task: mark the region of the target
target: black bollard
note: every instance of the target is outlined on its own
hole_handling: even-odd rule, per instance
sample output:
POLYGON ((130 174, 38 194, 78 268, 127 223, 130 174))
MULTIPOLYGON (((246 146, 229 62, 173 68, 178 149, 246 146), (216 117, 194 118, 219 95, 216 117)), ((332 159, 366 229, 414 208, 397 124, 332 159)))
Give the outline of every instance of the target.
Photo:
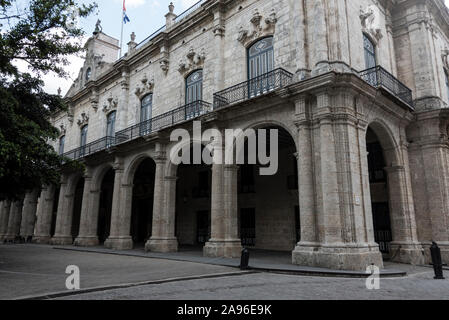
POLYGON ((442 261, 440 248, 438 246, 435 242, 432 242, 432 246, 430 248, 432 261, 435 274, 434 280, 435 279, 445 279, 443 275, 443 265, 442 261))
POLYGON ((243 270, 248 270, 249 268, 249 252, 246 248, 242 250, 241 260, 240 269, 243 270))

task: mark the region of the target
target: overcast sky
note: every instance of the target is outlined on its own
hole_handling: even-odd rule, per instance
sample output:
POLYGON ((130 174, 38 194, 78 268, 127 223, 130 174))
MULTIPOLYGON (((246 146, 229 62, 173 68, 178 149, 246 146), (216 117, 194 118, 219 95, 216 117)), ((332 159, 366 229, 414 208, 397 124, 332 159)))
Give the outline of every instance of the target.
MULTIPOLYGON (((165 15, 168 11, 169 0, 126 0, 127 14, 131 21, 125 25, 124 32, 124 41, 125 45, 129 41, 131 32, 135 32, 137 37, 136 42, 140 42, 160 27, 165 24, 165 15)), ((85 31, 88 38, 94 30, 97 19, 102 21, 103 32, 118 39, 120 38, 122 11, 123 0, 95 0, 99 6, 98 15, 93 15, 87 19, 80 21, 80 25, 85 31)), ((45 85, 46 90, 51 93, 56 93, 59 87, 61 87, 63 95, 65 94, 78 74, 79 70, 83 63, 82 59, 76 57, 71 59, 71 65, 68 67, 73 79, 59 79, 52 75, 48 75, 44 76, 45 85)), ((198 2, 198 0, 173 0, 175 7, 175 13, 179 14, 191 6, 198 2)), ((90 0, 81 0, 82 2, 87 3, 93 2, 90 0)), ((449 0, 445 0, 447 5, 449 6, 449 0)))

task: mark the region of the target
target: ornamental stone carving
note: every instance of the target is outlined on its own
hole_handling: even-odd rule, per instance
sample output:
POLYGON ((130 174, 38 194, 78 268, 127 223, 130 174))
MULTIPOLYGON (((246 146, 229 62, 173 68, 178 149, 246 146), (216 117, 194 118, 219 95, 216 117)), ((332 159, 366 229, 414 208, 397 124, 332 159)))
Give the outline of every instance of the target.
POLYGON ((191 48, 186 56, 187 60, 183 59, 180 61, 178 70, 181 74, 186 75, 193 71, 193 70, 198 69, 203 67, 205 59, 206 59, 206 54, 204 49, 201 49, 200 53, 194 52, 196 51, 192 48, 191 48))
POLYGON ((145 74, 143 78, 141 80, 141 85, 139 85, 136 89, 134 93, 139 99, 140 100, 145 96, 153 91, 154 87, 154 79, 148 80, 148 78, 146 74, 145 74))
POLYGON ((63 122, 60 126, 60 137, 64 136, 65 134, 66 136, 67 129, 65 124, 63 122))
POLYGON ((80 116, 80 117, 77 122, 78 126, 81 127, 82 127, 88 124, 89 120, 89 115, 83 112, 80 116))
POLYGON ((107 114, 111 112, 112 111, 117 110, 118 102, 118 101, 115 97, 115 100, 111 95, 107 100, 107 101, 103 107, 103 112, 107 114))
POLYGON ((379 40, 383 37, 381 29, 380 17, 380 13, 379 8, 375 5, 369 5, 364 11, 362 7, 360 9, 360 16, 362 27, 364 32, 372 36, 373 39, 379 40))
POLYGON ((441 56, 442 54, 442 58, 443 64, 447 71, 449 71, 449 63, 448 59, 449 55, 449 50, 446 46, 444 50, 442 50, 441 56))
POLYGON ((275 31, 275 26, 277 22, 277 18, 275 10, 273 8, 269 16, 264 19, 257 9, 256 9, 253 14, 252 18, 250 19, 251 27, 249 28, 244 28, 244 26, 240 26, 237 40, 245 46, 245 47, 258 38, 266 36, 272 36, 275 31))

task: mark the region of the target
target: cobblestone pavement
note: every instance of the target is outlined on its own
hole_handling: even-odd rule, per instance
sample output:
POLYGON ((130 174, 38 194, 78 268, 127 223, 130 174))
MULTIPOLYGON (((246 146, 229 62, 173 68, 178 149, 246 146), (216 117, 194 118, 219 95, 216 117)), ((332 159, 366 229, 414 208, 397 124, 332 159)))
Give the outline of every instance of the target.
POLYGON ((393 264, 389 266, 408 272, 408 276, 403 278, 390 278, 380 279, 380 290, 366 290, 365 279, 331 278, 257 273, 226 277, 226 273, 235 273, 237 269, 225 267, 195 263, 93 253, 55 250, 48 246, 17 245, 15 246, 0 246, 0 299, 9 299, 32 295, 41 295, 52 292, 65 291, 66 265, 79 265, 81 272, 81 288, 86 288, 106 286, 117 284, 164 280, 156 284, 142 285, 119 289, 109 289, 105 288, 95 292, 66 296, 58 299, 87 299, 190 300, 245 300, 249 299, 262 300, 343 299, 442 299, 449 300, 449 280, 434 280, 432 268, 393 264), (184 277, 207 275, 214 278, 188 280, 184 277), (179 278, 174 281, 163 281, 171 278, 179 278))
POLYGON ((152 281, 170 278, 198 276, 231 272, 235 272, 236 268, 231 268, 211 265, 155 259, 71 251, 55 250, 51 246, 29 245, 0 245, 0 299, 12 299, 34 295, 43 295, 48 293, 66 291, 65 283, 68 276, 65 272, 68 265, 77 265, 80 269, 81 288, 101 287, 119 284, 152 281))

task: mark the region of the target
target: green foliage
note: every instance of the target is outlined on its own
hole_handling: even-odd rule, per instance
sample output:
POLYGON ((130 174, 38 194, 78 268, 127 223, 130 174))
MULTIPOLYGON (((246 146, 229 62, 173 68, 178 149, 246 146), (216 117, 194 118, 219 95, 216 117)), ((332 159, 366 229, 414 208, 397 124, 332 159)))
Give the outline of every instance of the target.
MULTIPOLYGON (((58 137, 59 131, 49 122, 52 113, 65 110, 66 106, 60 96, 46 93, 43 89, 44 84, 39 78, 41 74, 52 72, 61 77, 68 77, 63 67, 68 64, 67 58, 84 50, 80 41, 83 30, 70 24, 74 8, 80 18, 86 17, 95 10, 97 4, 81 5, 72 0, 31 0, 27 9, 17 10, 19 0, 0 0, 0 166, 0 199, 18 199, 28 190, 39 188, 44 184, 58 183, 62 159, 48 143, 58 137), (20 72, 17 67, 17 61, 25 61, 29 68, 29 73, 20 72)), ((71 167, 79 169, 80 164, 68 163, 71 167)))

